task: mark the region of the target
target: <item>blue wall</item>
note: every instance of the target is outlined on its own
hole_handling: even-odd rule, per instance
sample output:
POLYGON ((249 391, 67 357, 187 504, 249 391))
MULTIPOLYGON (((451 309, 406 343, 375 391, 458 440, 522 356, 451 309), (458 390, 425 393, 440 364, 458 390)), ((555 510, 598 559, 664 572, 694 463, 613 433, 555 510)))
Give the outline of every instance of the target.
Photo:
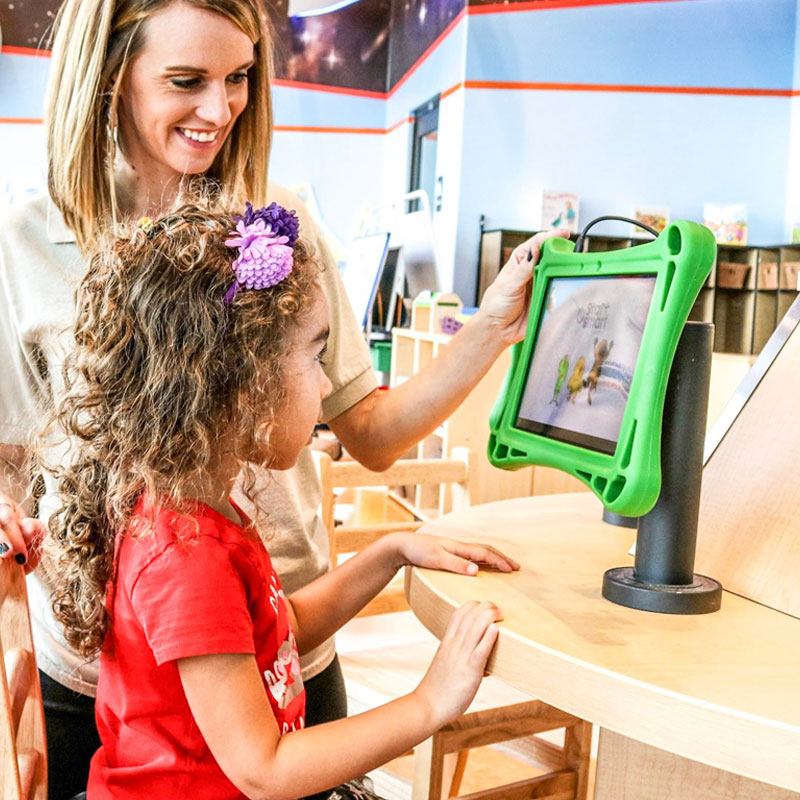
POLYGON ((384 100, 322 91, 276 86, 273 94, 276 129, 270 163, 270 178, 288 187, 306 183, 313 186, 322 217, 337 239, 345 246, 350 237, 355 217, 365 205, 374 206, 380 201, 381 192, 386 104, 384 100), (373 130, 380 133, 355 133, 347 131, 354 128, 373 130), (302 131, 281 129, 287 127, 298 127, 310 129, 302 131), (323 128, 338 128, 342 132, 325 132, 323 128))
POLYGON ((678 2, 646 2, 470 15, 468 77, 498 80, 693 86, 721 86, 790 89, 794 67, 794 39, 796 0, 682 0, 678 2))
POLYGON ((3 52, 0 55, 0 209, 13 198, 20 199, 28 194, 42 192, 46 186, 45 167, 45 150, 43 126, 36 121, 42 118, 45 88, 50 62, 49 58, 3 52), (10 118, 15 119, 34 120, 28 124, 2 122, 10 118))
MULTIPOLYGON (((467 89, 465 130, 456 263, 474 265, 456 275, 456 290, 467 299, 474 295, 480 214, 486 214, 489 227, 537 228, 536 204, 542 188, 573 191, 581 196, 581 221, 606 213, 629 214, 633 203, 669 206, 673 218, 702 219, 704 202, 745 202, 749 210, 749 241, 776 242, 786 239, 786 199, 792 101, 791 97, 618 91, 617 87, 705 87, 739 89, 791 90, 794 86, 796 0, 687 0, 470 15, 466 81, 600 85, 603 91, 578 91, 565 89, 467 89)), ((627 235, 627 229, 608 226, 603 232, 627 235)))
POLYGON ((0 119, 9 118, 42 118, 44 97, 50 62, 49 57, 25 55, 3 51, 0 54, 0 119))

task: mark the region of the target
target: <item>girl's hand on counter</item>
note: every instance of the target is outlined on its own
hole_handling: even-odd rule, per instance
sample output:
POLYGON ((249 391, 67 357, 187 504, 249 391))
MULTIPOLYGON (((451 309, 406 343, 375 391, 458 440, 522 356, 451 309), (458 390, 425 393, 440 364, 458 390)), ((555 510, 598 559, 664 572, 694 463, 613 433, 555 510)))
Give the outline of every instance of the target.
POLYGON ((452 615, 436 654, 426 674, 414 693, 430 710, 437 728, 456 719, 466 711, 475 695, 483 677, 487 661, 498 636, 497 622, 503 618, 500 609, 492 603, 472 601, 459 607, 452 615))
POLYGON ((482 544, 461 542, 457 540, 417 533, 396 533, 388 536, 397 559, 397 568, 409 565, 454 572, 460 574, 473 575, 477 573, 480 567, 488 567, 504 572, 511 572, 519 569, 518 563, 495 548, 482 544))

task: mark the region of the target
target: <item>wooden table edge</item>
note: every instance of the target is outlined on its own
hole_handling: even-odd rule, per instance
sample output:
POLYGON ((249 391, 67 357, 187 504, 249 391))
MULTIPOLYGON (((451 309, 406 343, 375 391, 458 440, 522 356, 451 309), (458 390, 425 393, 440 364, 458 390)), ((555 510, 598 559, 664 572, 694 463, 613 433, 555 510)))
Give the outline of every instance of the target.
MULTIPOLYGON (((529 678, 523 678, 519 666, 522 658, 538 672, 535 688, 536 696, 545 702, 622 735, 698 762, 788 790, 800 792, 800 728, 707 702, 623 675, 561 653, 503 628, 501 623, 500 635, 489 662, 488 672, 522 691, 531 692, 532 686, 529 678), (654 711, 676 718, 675 724, 666 726, 657 722, 660 715, 654 711), (638 713, 625 714, 623 708, 638 708, 638 713), (654 713, 640 713, 643 707, 654 713)), ((408 567, 405 578, 406 597, 416 616, 437 638, 441 638, 456 604, 425 580, 429 571, 408 567)))

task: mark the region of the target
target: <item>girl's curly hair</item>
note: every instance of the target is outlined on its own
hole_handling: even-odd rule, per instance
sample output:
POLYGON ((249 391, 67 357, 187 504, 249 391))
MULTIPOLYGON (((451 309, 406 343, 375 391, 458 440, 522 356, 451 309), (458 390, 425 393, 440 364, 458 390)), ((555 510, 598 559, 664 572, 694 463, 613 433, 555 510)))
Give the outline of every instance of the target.
POLYGON ((238 291, 229 305, 222 302, 234 279, 232 263, 235 253, 224 244, 233 227, 232 216, 189 204, 145 227, 130 225, 117 227, 110 243, 96 253, 78 291, 74 331, 76 346, 65 367, 66 390, 41 438, 52 447, 55 434, 65 434, 71 443, 68 464, 46 466, 57 476, 61 507, 50 519, 44 564, 54 584, 53 610, 64 627, 67 641, 87 659, 102 649, 108 622, 105 600, 106 585, 113 576, 115 533, 125 530, 135 503, 142 493, 178 509, 189 499, 188 488, 214 464, 221 448, 237 446, 237 452, 264 452, 284 397, 281 365, 318 285, 318 264, 301 239, 294 247, 294 268, 287 278, 268 290, 238 291))

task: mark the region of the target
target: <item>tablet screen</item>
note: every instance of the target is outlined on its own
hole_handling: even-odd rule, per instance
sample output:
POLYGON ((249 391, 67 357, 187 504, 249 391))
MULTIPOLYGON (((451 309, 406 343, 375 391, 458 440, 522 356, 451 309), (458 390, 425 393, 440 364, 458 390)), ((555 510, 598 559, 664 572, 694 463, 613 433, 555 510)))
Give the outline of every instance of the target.
POLYGON ((616 275, 610 276, 552 278, 546 287, 543 312, 541 316, 529 363, 515 425, 519 429, 611 455, 615 452, 656 281, 656 275, 616 275))

